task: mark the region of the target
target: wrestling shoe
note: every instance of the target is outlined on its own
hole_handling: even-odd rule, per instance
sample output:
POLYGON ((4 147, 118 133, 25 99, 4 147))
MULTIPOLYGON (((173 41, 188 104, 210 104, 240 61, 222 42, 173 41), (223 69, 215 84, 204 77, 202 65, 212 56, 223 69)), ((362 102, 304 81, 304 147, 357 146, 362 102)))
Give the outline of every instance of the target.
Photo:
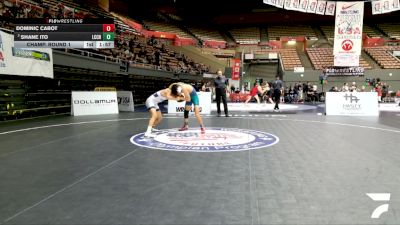
POLYGON ((185 131, 189 129, 187 125, 184 125, 183 127, 178 130, 180 131, 185 131))
POLYGON ((205 134, 205 129, 206 128, 202 127, 199 129, 201 130, 201 134, 205 134))

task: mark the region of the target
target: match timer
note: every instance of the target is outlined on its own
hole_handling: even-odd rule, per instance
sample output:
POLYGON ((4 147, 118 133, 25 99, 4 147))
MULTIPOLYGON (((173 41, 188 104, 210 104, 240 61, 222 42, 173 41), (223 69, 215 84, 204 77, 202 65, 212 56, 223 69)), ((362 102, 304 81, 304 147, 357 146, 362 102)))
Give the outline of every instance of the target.
POLYGON ((115 30, 115 25, 113 19, 97 19, 93 18, 83 19, 47 19, 17 19, 14 34, 14 46, 18 48, 114 48, 115 30))

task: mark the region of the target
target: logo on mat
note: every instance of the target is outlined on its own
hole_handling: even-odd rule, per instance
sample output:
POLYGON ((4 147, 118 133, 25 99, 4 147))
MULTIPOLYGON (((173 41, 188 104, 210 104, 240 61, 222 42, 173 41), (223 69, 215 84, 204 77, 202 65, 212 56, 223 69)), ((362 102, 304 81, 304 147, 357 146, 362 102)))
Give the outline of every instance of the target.
POLYGON ((144 137, 144 132, 131 137, 130 142, 139 146, 162 150, 175 151, 211 152, 236 151, 241 151, 269 147, 279 142, 279 138, 275 135, 259 131, 243 129, 229 128, 221 128, 215 127, 213 128, 207 128, 205 134, 201 134, 199 128, 195 129, 190 129, 186 131, 171 130, 162 130, 156 133, 158 135, 154 138, 148 138, 144 137))
MULTIPOLYGON (((372 199, 372 200, 377 201, 389 202, 390 200, 390 193, 366 193, 366 195, 372 199)), ((375 209, 372 213, 371 218, 378 219, 383 213, 388 211, 389 207, 389 204, 382 204, 376 208, 375 209)))

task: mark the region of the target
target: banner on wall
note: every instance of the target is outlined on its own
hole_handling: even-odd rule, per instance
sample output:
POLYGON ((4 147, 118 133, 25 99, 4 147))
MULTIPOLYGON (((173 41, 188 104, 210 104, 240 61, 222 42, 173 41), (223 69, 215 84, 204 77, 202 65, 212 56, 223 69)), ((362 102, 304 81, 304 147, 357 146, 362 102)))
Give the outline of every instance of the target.
POLYGON ((378 99, 377 92, 326 92, 326 115, 357 116, 379 116, 378 99))
POLYGON ((0 74, 12 75, 33 76, 38 76, 50 78, 53 78, 54 75, 53 70, 53 60, 52 49, 48 48, 35 49, 25 48, 14 48, 14 36, 10 34, 0 31, 0 74))
POLYGON ((134 104, 132 92, 128 91, 118 91, 117 93, 118 105, 119 111, 125 111, 134 112, 134 104))
POLYGON ((336 9, 335 29, 334 44, 334 50, 333 54, 338 60, 334 61, 334 66, 358 66, 358 61, 355 57, 361 55, 362 45, 363 14, 364 10, 364 2, 337 2, 336 9), (345 58, 352 60, 346 63, 345 58))
POLYGON ((240 61, 241 63, 240 59, 234 59, 233 62, 234 62, 232 68, 232 79, 235 80, 239 80, 240 78, 240 61))
POLYGON ((359 55, 353 54, 340 54, 338 55, 334 55, 334 64, 335 66, 344 67, 358 67, 359 65, 359 55))
POLYGON ((326 76, 363 76, 364 74, 364 68, 362 67, 331 67, 323 70, 323 74, 326 76))
POLYGON ((90 92, 86 91, 86 92, 73 91, 71 98, 71 115, 77 116, 86 115, 91 115, 114 114, 118 114, 119 110, 118 111, 117 92, 106 92, 96 91, 90 92))

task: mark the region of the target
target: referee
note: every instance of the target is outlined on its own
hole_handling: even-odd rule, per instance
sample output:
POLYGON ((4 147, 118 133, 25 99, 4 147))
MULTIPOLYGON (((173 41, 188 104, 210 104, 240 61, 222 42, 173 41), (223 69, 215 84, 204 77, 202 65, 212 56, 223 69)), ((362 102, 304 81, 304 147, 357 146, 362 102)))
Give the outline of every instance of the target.
POLYGON ((224 105, 224 112, 226 117, 229 117, 228 112, 228 110, 226 98, 226 87, 227 87, 229 83, 228 79, 223 76, 221 70, 218 70, 217 75, 217 76, 214 80, 215 92, 216 92, 217 112, 219 117, 221 114, 220 104, 221 102, 221 98, 224 105))
POLYGON ((283 86, 283 81, 281 80, 280 79, 279 75, 277 75, 275 80, 272 85, 273 89, 273 95, 275 103, 274 111, 275 110, 279 110, 279 104, 281 95, 281 91, 283 86))

